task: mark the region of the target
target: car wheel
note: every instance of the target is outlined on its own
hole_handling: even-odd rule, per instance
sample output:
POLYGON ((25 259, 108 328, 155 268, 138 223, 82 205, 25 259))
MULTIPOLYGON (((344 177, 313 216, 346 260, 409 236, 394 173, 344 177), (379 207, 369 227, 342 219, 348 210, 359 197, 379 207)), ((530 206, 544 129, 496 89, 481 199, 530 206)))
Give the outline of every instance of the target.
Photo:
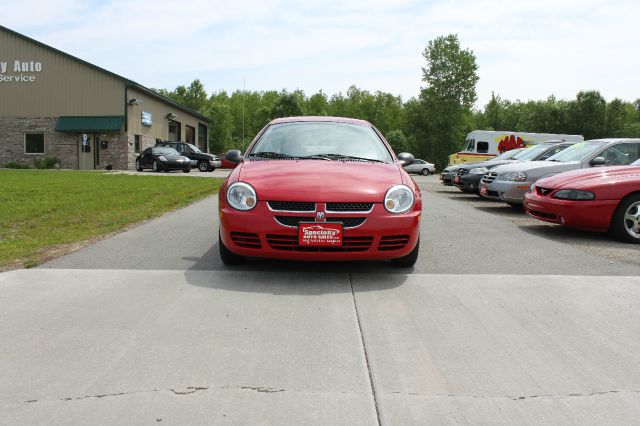
POLYGON ((183 173, 190 173, 191 169, 190 167, 183 169, 183 173))
POLYGON ((623 199, 617 208, 612 219, 611 228, 612 233, 619 239, 626 242, 640 244, 640 194, 635 194, 623 199))
POLYGON ((421 174, 424 176, 426 176, 430 174, 430 171, 429 170, 425 168, 426 169, 422 169, 421 172, 421 174))
POLYGON ((200 172, 206 172, 210 171, 210 165, 205 161, 199 161, 197 165, 198 168, 200 172))
POLYGON ((236 265, 244 263, 245 257, 234 253, 227 248, 223 243, 220 237, 220 231, 219 234, 219 249, 220 255, 222 262, 226 265, 236 265))
POLYGON ((409 254, 399 258, 391 259, 391 263, 395 266, 400 267, 413 267, 416 262, 418 258, 419 250, 419 246, 420 240, 419 237, 415 247, 409 254))
POLYGON ((154 160, 152 164, 152 169, 154 172, 158 172, 161 171, 159 166, 156 160, 154 160))
POLYGON ((136 169, 138 172, 142 172, 143 170, 142 162, 139 160, 137 160, 136 163, 136 169))

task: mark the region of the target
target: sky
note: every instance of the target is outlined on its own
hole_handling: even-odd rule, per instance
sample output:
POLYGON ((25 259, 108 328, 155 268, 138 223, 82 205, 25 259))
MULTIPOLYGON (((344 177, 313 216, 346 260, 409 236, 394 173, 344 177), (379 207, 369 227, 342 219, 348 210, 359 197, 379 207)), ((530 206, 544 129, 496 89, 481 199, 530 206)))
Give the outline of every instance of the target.
POLYGON ((328 95, 346 91, 351 84, 373 92, 378 90, 402 96, 403 101, 415 97, 424 85, 421 68, 426 65, 422 53, 430 40, 442 35, 457 34, 463 48, 474 52, 478 64, 477 107, 482 107, 491 97, 492 92, 504 99, 525 101, 545 99, 552 95, 559 99, 574 99, 579 90, 598 90, 609 101, 617 97, 630 102, 640 97, 640 3, 636 0, 533 0, 511 1, 480 0, 424 1, 402 0, 327 0, 323 1, 247 0, 226 1, 212 0, 149 1, 113 0, 22 0, 2 3, 1 25, 149 87, 171 89, 199 78, 208 92, 243 90, 302 90, 309 96, 321 90, 328 95))

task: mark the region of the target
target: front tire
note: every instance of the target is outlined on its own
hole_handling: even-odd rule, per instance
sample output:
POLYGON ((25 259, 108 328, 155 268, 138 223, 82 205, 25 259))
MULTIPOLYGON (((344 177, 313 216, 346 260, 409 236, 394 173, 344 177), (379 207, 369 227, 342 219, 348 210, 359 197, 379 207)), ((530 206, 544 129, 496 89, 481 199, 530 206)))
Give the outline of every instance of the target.
POLYGON ((209 164, 205 161, 199 161, 197 165, 198 168, 200 172, 207 172, 211 171, 211 169, 210 164, 209 164))
POLYGON ((421 175, 426 176, 428 176, 430 173, 429 169, 426 168, 421 170, 421 175))
POLYGON ((190 167, 188 168, 183 169, 183 173, 190 173, 191 169, 190 167))
POLYGON ((611 231, 615 237, 625 242, 630 243, 640 244, 640 194, 634 194, 622 200, 618 206, 614 214, 611 225, 611 231))
POLYGON ((244 263, 246 259, 245 257, 232 252, 224 244, 220 236, 220 231, 219 233, 219 251, 222 262, 226 265, 232 266, 233 265, 238 265, 244 263))
POLYGON ((419 237, 415 247, 409 254, 399 258, 391 259, 392 266, 400 267, 413 267, 418 259, 419 251, 420 239, 419 237))

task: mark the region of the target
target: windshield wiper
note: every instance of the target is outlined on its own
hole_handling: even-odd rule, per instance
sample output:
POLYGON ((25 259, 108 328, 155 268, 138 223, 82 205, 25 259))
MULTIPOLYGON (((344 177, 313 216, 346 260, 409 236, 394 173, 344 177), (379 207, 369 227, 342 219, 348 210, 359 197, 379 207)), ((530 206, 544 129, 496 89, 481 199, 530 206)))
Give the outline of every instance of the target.
POLYGON ((329 153, 325 154, 317 154, 301 158, 316 158, 334 160, 339 160, 343 159, 350 160, 366 161, 383 163, 385 162, 377 159, 366 158, 333 153, 329 153))
POLYGON ((274 152, 259 152, 257 153, 252 153, 247 156, 252 157, 259 157, 271 159, 291 159, 300 158, 286 154, 274 152))

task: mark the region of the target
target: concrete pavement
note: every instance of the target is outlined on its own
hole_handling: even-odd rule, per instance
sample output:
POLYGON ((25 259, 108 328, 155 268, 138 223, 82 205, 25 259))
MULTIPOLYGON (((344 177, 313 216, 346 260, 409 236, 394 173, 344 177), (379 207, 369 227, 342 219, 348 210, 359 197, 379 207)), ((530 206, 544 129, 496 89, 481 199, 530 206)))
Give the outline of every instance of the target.
POLYGON ((394 269, 384 262, 318 264, 256 260, 235 268, 224 267, 218 258, 216 200, 212 197, 35 269, 11 271, 0 275, 0 424, 383 424, 635 424, 640 416, 640 266, 612 259, 522 226, 513 212, 472 205, 469 196, 442 193, 432 176, 416 178, 425 190, 420 260, 414 269, 394 269))

